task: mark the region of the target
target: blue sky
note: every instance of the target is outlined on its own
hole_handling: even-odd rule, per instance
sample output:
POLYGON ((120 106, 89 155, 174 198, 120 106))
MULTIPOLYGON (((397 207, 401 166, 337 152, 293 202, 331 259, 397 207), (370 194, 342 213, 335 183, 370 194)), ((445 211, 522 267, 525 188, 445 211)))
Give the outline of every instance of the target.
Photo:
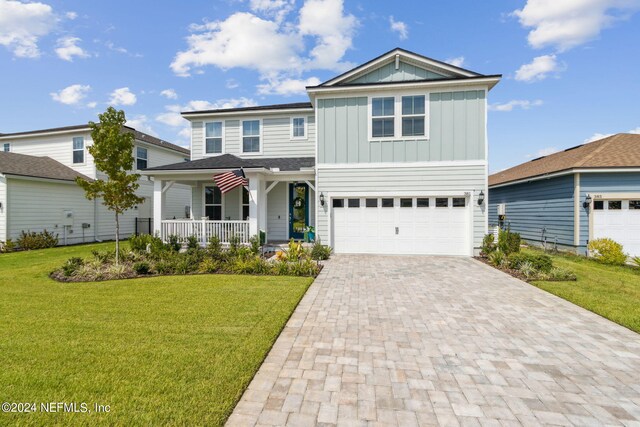
POLYGON ((112 103, 125 110, 133 126, 173 142, 188 144, 186 124, 178 115, 179 110, 305 101, 304 85, 325 80, 398 46, 441 60, 461 63, 463 67, 485 74, 504 74, 502 82, 489 94, 490 171, 494 171, 607 134, 632 131, 640 133, 639 78, 640 0, 511 0, 443 2, 439 1, 266 0, 178 1, 50 1, 30 2, 0 0, 0 133, 86 123, 112 103))

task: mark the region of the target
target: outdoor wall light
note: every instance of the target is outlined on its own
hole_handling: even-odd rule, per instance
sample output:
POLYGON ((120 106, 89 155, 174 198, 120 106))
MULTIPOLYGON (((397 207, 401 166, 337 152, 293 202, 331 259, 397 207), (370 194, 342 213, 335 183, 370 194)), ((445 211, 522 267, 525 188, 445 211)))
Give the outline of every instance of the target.
POLYGON ((584 202, 583 201, 583 206, 585 209, 589 207, 592 201, 592 197, 588 194, 587 195, 584 202))
POLYGON ((484 201, 485 197, 484 191, 481 190, 481 191, 478 196, 478 205, 482 205, 484 201))
POLYGON ((321 191, 321 193, 319 197, 320 202, 321 206, 324 206, 325 204, 325 197, 323 193, 321 191))

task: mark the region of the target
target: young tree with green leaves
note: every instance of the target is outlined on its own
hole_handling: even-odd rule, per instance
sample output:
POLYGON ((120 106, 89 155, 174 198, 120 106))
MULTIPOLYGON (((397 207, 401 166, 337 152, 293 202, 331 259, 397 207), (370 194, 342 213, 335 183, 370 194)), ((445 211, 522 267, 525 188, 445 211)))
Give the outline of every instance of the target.
POLYGON ((93 181, 88 181, 81 178, 76 179, 77 184, 85 190, 86 197, 90 200, 101 198, 104 206, 115 213, 116 237, 116 266, 119 262, 119 216, 129 209, 143 202, 145 198, 134 194, 139 187, 138 179, 141 175, 132 173, 134 162, 133 150, 134 146, 134 135, 130 132, 126 132, 123 127, 126 122, 124 111, 109 107, 103 114, 99 114, 99 123, 89 122, 93 144, 87 148, 94 160, 97 170, 105 174, 107 179, 97 179, 93 181))

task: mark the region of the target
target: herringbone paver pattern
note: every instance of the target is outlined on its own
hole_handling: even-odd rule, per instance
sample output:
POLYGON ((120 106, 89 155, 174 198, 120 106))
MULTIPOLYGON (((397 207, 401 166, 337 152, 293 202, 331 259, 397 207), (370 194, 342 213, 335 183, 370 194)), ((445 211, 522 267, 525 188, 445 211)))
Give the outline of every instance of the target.
POLYGON ((399 426, 615 425, 640 426, 640 336, 616 324, 471 259, 440 257, 400 257, 335 255, 306 294, 229 419, 228 426, 318 425, 399 426))

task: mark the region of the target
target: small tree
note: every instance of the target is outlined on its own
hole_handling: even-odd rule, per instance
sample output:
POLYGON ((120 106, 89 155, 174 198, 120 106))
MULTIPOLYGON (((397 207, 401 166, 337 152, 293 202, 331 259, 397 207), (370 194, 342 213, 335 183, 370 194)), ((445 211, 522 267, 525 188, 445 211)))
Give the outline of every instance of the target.
POLYGON ((97 170, 105 174, 107 179, 97 179, 93 181, 88 181, 81 178, 76 179, 77 184, 85 190, 86 197, 90 200, 101 198, 104 206, 115 213, 116 237, 116 266, 119 262, 119 217, 127 210, 144 201, 144 197, 139 197, 135 193, 139 186, 138 182, 139 174, 129 173, 133 170, 134 160, 133 154, 134 144, 134 137, 132 133, 124 131, 123 127, 126 122, 124 111, 109 107, 104 113, 99 115, 100 123, 89 122, 93 144, 87 149, 94 159, 97 170))

